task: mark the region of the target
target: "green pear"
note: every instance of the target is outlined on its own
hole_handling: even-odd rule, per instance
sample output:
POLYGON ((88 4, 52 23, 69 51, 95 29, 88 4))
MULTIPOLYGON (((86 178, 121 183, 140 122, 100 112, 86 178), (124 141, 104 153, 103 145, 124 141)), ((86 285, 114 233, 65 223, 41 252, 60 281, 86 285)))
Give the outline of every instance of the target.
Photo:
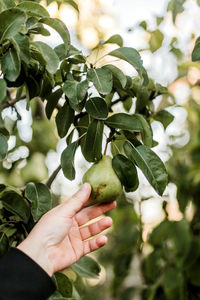
POLYGON ((91 184, 92 190, 90 197, 90 200, 94 201, 98 203, 111 202, 115 200, 121 194, 122 190, 122 186, 120 181, 113 169, 112 166, 112 159, 111 157, 106 155, 107 156, 103 156, 101 160, 96 163, 93 164, 86 172, 83 177, 83 183, 87 182, 91 184))

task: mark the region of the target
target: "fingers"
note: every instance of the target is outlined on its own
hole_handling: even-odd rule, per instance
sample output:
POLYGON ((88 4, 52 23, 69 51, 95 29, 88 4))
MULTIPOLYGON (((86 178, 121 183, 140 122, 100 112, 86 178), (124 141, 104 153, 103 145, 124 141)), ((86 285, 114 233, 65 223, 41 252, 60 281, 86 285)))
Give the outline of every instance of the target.
POLYGON ((68 217, 72 217, 82 208, 89 198, 91 192, 91 188, 90 184, 86 183, 84 183, 80 189, 71 197, 69 201, 62 206, 66 209, 66 213, 68 217))
POLYGON ((106 244, 108 240, 106 236, 101 236, 94 238, 90 240, 86 241, 83 242, 84 246, 84 255, 85 255, 100 248, 106 244))
POLYGON ((94 223, 84 227, 80 228, 80 233, 83 241, 84 240, 85 240, 100 233, 106 229, 110 227, 111 227, 112 223, 112 219, 110 217, 106 217, 94 223))
POLYGON ((76 221, 77 222, 79 226, 81 226, 85 224, 89 221, 93 219, 98 217, 104 213, 109 211, 115 208, 116 208, 116 202, 110 202, 112 203, 103 204, 96 206, 94 206, 82 209, 80 212, 79 211, 75 217, 76 221))

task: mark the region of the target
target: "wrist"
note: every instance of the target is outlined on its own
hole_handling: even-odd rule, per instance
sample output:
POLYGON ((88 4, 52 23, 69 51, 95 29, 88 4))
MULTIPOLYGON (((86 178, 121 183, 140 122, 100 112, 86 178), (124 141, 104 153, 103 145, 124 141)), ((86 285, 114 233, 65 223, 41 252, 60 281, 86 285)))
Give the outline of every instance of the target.
POLYGON ((45 247, 38 247, 38 245, 33 243, 29 243, 28 238, 16 247, 28 256, 36 263, 51 277, 53 274, 54 273, 48 258, 48 251, 45 251, 45 247))

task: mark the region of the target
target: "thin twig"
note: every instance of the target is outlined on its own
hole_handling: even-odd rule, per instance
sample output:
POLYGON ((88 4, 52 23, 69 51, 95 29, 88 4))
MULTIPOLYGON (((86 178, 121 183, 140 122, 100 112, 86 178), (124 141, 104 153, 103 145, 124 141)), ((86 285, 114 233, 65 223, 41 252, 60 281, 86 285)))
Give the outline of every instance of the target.
POLYGON ((61 169, 61 165, 60 164, 57 168, 52 174, 49 178, 46 184, 48 188, 51 188, 51 186, 57 175, 61 169))
POLYGON ((104 152, 104 155, 106 155, 107 149, 109 142, 111 142, 114 134, 115 132, 116 131, 112 129, 110 133, 108 138, 107 138, 104 152))
POLYGON ((19 101, 25 99, 26 97, 26 95, 22 95, 24 96, 20 97, 20 99, 16 99, 15 97, 15 99, 11 99, 11 100, 6 102, 2 104, 2 109, 4 109, 11 106, 12 107, 19 101))

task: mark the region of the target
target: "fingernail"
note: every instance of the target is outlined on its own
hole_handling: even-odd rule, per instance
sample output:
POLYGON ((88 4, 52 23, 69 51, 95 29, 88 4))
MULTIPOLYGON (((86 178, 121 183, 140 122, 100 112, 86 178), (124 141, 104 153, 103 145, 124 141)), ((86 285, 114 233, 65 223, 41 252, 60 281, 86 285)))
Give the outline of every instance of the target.
POLYGON ((87 191, 88 189, 89 184, 88 183, 84 183, 81 187, 80 190, 83 191, 87 191))

